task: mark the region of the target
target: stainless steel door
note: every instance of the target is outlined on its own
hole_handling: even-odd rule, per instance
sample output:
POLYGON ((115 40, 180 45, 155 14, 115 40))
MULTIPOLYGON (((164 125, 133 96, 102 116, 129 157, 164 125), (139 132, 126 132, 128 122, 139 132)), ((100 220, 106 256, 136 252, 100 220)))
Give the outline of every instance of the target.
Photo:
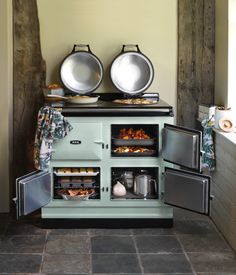
POLYGON ((16 202, 17 218, 29 214, 34 211, 42 207, 50 202, 52 194, 51 188, 51 173, 42 171, 36 171, 16 179, 16 202))
POLYGON ((73 125, 73 130, 64 138, 53 143, 53 152, 52 159, 55 160, 102 160, 102 144, 103 146, 102 137, 102 123, 83 123, 71 122, 72 127, 73 125))
POLYGON ((162 156, 164 160, 181 166, 195 170, 200 172, 201 168, 200 160, 200 156, 201 144, 202 136, 200 131, 194 130, 189 129, 168 124, 165 124, 162 133, 162 156))
POLYGON ((164 203, 190 210, 196 212, 204 214, 209 214, 210 196, 210 177, 202 175, 203 174, 189 172, 181 170, 170 168, 166 168, 164 175, 164 203))

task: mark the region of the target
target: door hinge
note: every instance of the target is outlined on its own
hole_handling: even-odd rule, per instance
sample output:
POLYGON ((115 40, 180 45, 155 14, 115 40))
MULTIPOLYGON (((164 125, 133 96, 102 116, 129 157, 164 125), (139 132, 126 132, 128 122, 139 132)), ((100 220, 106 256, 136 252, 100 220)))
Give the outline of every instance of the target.
POLYGON ((17 204, 17 198, 15 196, 13 199, 12 197, 12 201, 16 204, 17 204))

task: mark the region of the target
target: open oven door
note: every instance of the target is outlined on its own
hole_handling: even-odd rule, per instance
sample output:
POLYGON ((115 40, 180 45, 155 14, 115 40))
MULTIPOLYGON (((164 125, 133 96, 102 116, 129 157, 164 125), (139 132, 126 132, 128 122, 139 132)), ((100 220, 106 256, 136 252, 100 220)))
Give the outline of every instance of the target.
POLYGON ((182 127, 172 125, 168 124, 164 124, 164 127, 162 131, 162 156, 164 160, 173 163, 191 170, 201 172, 201 155, 202 139, 202 135, 201 131, 194 130, 182 127))
POLYGON ((22 216, 29 214, 38 209, 44 206, 50 202, 52 197, 51 184, 51 173, 47 171, 35 171, 16 179, 16 197, 14 200, 16 204, 16 215, 18 220, 22 216))
POLYGON ((189 210, 195 212, 207 215, 209 215, 210 209, 210 191, 211 177, 203 175, 199 173, 190 172, 171 168, 165 168, 164 177, 164 203, 171 205, 189 210))
POLYGON ((196 212, 208 215, 210 210, 210 192, 211 178, 200 173, 201 171, 201 160, 202 138, 202 133, 199 131, 172 125, 165 123, 162 134, 162 156, 165 161, 178 165, 179 169, 165 168, 164 175, 164 203, 190 210, 196 212))

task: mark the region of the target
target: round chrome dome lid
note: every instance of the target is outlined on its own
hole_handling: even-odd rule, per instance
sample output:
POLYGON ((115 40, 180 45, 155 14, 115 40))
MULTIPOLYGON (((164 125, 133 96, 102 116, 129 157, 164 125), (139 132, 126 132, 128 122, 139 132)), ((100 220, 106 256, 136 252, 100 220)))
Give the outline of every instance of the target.
POLYGON ((60 70, 60 74, 61 80, 65 87, 74 92, 83 95, 88 94, 92 92, 97 89, 101 82, 103 78, 103 67, 99 59, 95 55, 90 52, 84 51, 76 51, 67 56, 63 61, 60 70))
POLYGON ((154 76, 154 71, 153 66, 150 60, 144 55, 139 51, 137 52, 133 51, 128 52, 124 52, 116 57, 112 63, 110 73, 111 79, 116 88, 121 91, 128 94, 133 95, 139 94, 145 91, 151 84, 153 80, 154 76))

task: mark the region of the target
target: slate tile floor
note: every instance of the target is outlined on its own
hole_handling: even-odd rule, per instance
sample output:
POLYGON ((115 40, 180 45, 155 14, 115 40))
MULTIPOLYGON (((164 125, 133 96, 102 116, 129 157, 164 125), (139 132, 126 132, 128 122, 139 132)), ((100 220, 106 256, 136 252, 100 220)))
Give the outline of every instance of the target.
POLYGON ((69 274, 126 275, 147 274, 151 275, 172 274, 219 275, 236 275, 236 255, 224 240, 209 218, 181 210, 175 210, 174 227, 166 229, 160 228, 124 229, 40 229, 38 217, 33 217, 23 222, 17 222, 7 215, 0 215, 0 274, 19 274, 23 275, 30 274, 69 274))

